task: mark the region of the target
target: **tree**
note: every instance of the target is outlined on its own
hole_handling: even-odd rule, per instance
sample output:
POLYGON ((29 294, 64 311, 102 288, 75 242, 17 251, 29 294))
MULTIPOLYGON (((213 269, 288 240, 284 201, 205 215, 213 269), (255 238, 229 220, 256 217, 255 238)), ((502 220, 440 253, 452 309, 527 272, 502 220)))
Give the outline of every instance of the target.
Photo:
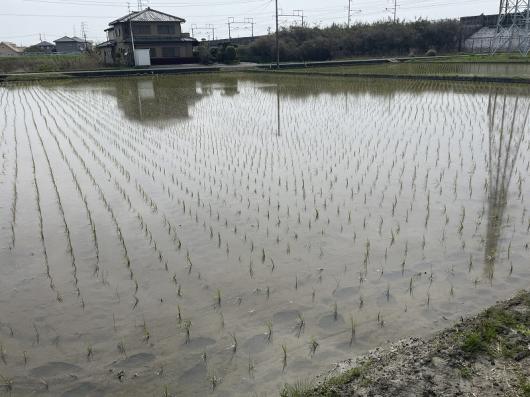
POLYGON ((231 45, 229 45, 225 48, 224 53, 224 62, 227 63, 234 63, 237 57, 237 53, 235 47, 231 45))

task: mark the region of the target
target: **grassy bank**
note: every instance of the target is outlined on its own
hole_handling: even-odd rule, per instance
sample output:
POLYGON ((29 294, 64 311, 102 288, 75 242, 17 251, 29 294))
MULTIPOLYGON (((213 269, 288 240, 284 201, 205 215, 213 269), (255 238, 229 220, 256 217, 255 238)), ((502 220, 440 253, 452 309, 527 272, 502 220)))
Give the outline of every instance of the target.
POLYGON ((453 327, 436 335, 430 339, 410 339, 399 342, 385 349, 378 349, 353 361, 341 364, 327 376, 313 384, 301 383, 285 386, 281 393, 281 397, 354 396, 382 395, 401 396, 422 395, 426 396, 445 395, 466 395, 489 396, 497 395, 530 397, 530 292, 521 292, 512 299, 489 308, 477 316, 461 322, 453 327))
POLYGON ((329 66, 289 69, 285 71, 296 73, 302 72, 312 74, 326 74, 359 75, 364 76, 377 75, 406 76, 450 76, 483 77, 520 78, 530 78, 530 64, 516 63, 511 64, 499 63, 459 62, 447 62, 439 60, 436 62, 424 61, 420 62, 416 61, 397 63, 389 63, 369 65, 357 65, 329 66))
MULTIPOLYGON (((447 57, 443 59, 438 58, 434 58, 429 62, 455 62, 459 63, 463 62, 474 63, 530 63, 530 57, 524 56, 518 53, 500 53, 495 55, 485 54, 457 54, 447 57)), ((419 61, 424 63, 424 59, 419 61)), ((411 62, 415 62, 413 59, 411 62)))
POLYGON ((29 56, 7 57, 0 57, 0 73, 13 73, 36 72, 56 72, 80 70, 102 69, 104 66, 96 55, 84 54, 66 55, 41 55, 29 56))

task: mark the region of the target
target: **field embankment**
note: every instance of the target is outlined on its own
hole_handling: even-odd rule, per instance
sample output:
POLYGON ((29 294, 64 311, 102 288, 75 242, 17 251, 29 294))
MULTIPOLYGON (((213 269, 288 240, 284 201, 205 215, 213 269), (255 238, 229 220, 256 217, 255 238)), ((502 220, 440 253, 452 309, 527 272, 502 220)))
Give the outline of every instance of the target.
POLYGON ((530 396, 530 292, 520 292, 514 298, 491 307, 475 317, 462 321, 453 327, 438 334, 429 339, 411 338, 399 341, 385 348, 379 348, 357 359, 341 363, 332 371, 315 385, 301 383, 286 386, 282 392, 283 397, 301 396, 309 397, 322 396, 443 396, 452 395, 487 396, 530 396))
POLYGON ((101 62, 98 56, 89 54, 74 54, 70 55, 41 55, 29 56, 7 57, 0 57, 0 73, 14 73, 37 72, 56 72, 80 70, 86 70, 101 69, 105 66, 101 62))

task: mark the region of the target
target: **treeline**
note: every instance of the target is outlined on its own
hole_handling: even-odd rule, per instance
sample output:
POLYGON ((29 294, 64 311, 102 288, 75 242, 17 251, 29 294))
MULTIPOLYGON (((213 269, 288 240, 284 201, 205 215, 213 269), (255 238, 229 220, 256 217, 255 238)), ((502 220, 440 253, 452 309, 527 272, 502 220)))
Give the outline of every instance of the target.
MULTIPOLYGON (((394 22, 383 21, 367 24, 360 23, 349 27, 342 25, 333 25, 325 28, 315 27, 290 27, 281 30, 279 34, 280 61, 311 61, 326 60, 357 56, 407 56, 431 54, 438 52, 454 52, 459 50, 461 39, 461 26, 458 20, 449 19, 436 21, 420 20, 412 22, 394 22)), ((238 58, 243 61, 260 62, 270 62, 276 59, 276 46, 274 33, 259 38, 250 45, 238 47, 238 58)))

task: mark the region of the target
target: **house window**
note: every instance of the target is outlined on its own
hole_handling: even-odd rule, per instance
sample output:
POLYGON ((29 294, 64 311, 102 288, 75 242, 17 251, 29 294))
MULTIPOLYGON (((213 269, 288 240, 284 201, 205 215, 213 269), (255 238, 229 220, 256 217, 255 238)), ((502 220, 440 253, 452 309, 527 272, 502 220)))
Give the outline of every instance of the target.
POLYGON ((152 59, 157 57, 157 51, 155 46, 154 48, 150 48, 150 56, 152 59))
POLYGON ((150 25, 136 24, 134 25, 133 26, 133 33, 136 34, 143 35, 147 35, 151 34, 151 32, 150 25))
POLYGON ((174 47, 163 47, 162 50, 162 56, 166 58, 174 57, 176 56, 176 52, 174 47))
POLYGON ((175 34, 175 26, 170 24, 159 24, 161 25, 157 25, 157 28, 158 34, 162 35, 166 35, 175 34))

